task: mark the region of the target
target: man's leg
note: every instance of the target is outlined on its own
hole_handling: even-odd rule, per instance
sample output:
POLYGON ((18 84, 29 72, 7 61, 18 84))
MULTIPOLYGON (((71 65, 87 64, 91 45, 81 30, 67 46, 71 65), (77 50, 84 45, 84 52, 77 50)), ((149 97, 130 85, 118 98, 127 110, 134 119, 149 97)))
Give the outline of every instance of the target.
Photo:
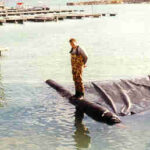
POLYGON ((81 67, 77 68, 75 68, 77 69, 73 71, 73 78, 75 86, 75 95, 78 99, 79 98, 84 96, 84 87, 82 79, 82 76, 83 68, 81 67))
POLYGON ((82 81, 82 77, 81 76, 77 76, 77 80, 75 82, 76 96, 79 98, 84 96, 84 86, 82 81))

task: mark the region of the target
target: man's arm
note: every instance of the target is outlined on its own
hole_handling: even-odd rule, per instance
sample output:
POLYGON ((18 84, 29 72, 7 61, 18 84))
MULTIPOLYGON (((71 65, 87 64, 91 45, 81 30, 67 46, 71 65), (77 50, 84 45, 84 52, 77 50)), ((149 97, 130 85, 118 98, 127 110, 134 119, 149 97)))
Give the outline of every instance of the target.
POLYGON ((82 55, 84 63, 85 65, 87 63, 88 57, 86 53, 83 49, 79 48, 79 53, 82 55))

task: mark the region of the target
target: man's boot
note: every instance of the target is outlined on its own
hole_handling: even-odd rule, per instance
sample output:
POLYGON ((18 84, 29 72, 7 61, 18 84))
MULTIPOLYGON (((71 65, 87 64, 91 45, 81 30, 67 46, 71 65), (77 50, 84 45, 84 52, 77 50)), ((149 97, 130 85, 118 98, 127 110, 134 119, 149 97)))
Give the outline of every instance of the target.
POLYGON ((84 98, 84 93, 83 92, 79 92, 78 97, 79 100, 83 100, 84 98))

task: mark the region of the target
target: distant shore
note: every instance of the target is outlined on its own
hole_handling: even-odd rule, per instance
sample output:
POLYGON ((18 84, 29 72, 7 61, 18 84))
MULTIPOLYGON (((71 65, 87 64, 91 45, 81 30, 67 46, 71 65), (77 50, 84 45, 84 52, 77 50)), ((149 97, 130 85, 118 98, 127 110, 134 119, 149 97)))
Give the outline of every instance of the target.
POLYGON ((100 1, 88 1, 84 2, 86 1, 82 2, 83 1, 79 2, 69 2, 68 1, 67 6, 82 5, 94 5, 109 4, 128 4, 143 3, 148 3, 149 5, 150 1, 150 0, 102 0, 100 1))

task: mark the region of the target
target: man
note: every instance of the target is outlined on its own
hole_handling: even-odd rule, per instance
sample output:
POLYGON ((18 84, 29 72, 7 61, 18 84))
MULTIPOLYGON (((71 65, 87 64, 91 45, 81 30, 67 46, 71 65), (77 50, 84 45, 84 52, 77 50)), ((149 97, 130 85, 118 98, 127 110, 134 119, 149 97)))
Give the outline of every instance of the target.
POLYGON ((70 52, 71 56, 71 60, 72 70, 73 78, 75 85, 75 95, 72 97, 79 99, 83 99, 84 95, 84 87, 82 79, 82 76, 83 68, 86 67, 87 60, 88 58, 86 54, 78 45, 76 40, 72 38, 72 39, 69 40, 71 46, 71 50, 70 52))

